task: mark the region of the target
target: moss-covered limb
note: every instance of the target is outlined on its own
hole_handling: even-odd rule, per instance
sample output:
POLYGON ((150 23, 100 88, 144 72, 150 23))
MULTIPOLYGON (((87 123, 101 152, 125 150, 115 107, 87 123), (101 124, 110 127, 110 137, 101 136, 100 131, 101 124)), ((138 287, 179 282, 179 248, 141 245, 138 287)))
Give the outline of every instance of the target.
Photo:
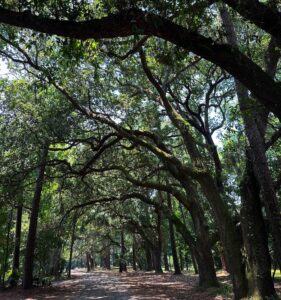
POLYGON ((148 79, 151 83, 156 89, 161 99, 163 105, 171 121, 174 125, 180 132, 184 142, 184 144, 191 158, 192 163, 198 168, 204 168, 205 164, 204 165, 204 160, 200 154, 199 150, 197 149, 196 142, 190 131, 191 126, 186 119, 183 118, 180 113, 176 110, 174 106, 168 99, 165 92, 161 86, 152 73, 147 63, 145 52, 142 49, 139 51, 143 68, 143 69, 148 79))
MULTIPOLYGON (((89 117, 95 120, 107 125, 116 130, 118 134, 138 145, 150 151, 155 154, 158 158, 172 170, 177 173, 181 173, 184 177, 188 176, 194 178, 203 177, 206 171, 206 170, 201 168, 191 167, 184 164, 168 150, 158 138, 153 133, 149 134, 149 136, 153 135, 153 140, 147 140, 148 133, 134 130, 129 130, 116 123, 110 119, 103 115, 97 113, 89 112, 85 112, 89 117)), ((73 101, 77 102, 74 98, 73 101)))
MULTIPOLYGON (((157 80, 153 74, 150 68, 147 63, 145 52, 142 49, 139 51, 140 55, 143 69, 148 79, 158 92, 161 99, 161 102, 165 108, 168 115, 170 119, 173 124, 179 131, 182 137, 185 146, 193 164, 194 168, 203 173, 208 172, 207 168, 207 164, 204 157, 200 152, 197 147, 196 140, 191 131, 191 124, 185 119, 182 116, 171 102, 167 97, 165 92, 163 88, 157 80)), ((222 181, 221 176, 222 168, 220 159, 215 145, 213 141, 212 136, 209 130, 206 130, 204 136, 208 144, 210 149, 209 151, 213 159, 215 166, 218 186, 222 187, 222 181)), ((206 115, 205 115, 206 127, 208 129, 208 119, 206 115)), ((212 90, 210 88, 209 92, 210 94, 212 90)), ((209 112, 206 109, 205 114, 209 112)))
POLYGON ((189 200, 186 196, 184 192, 183 192, 171 185, 167 184, 162 184, 158 182, 150 180, 151 181, 145 180, 141 180, 134 177, 122 166, 118 166, 116 165, 111 168, 112 169, 120 170, 129 182, 133 183, 134 185, 143 187, 151 189, 158 189, 156 190, 167 192, 172 195, 180 202, 184 204, 186 208, 189 208, 190 204, 189 205, 189 200))
MULTIPOLYGON (((231 74, 247 87, 267 108, 281 118, 281 105, 279 100, 281 97, 281 87, 256 64, 239 50, 224 44, 219 44, 212 40, 176 24, 169 20, 154 14, 150 14, 137 9, 122 11, 99 19, 95 19, 88 21, 80 22, 52 19, 34 15, 29 12, 16 12, 0 7, 0 22, 11 25, 31 29, 53 35, 54 34, 83 40, 91 38, 110 38, 130 36, 136 33, 136 28, 144 34, 157 36, 187 50, 191 51, 221 67, 231 74)), ((278 28, 276 21, 273 28, 278 28)), ((255 17, 260 20, 259 13, 255 17)), ((252 1, 248 1, 257 3, 257 1, 252 1)), ((235 1, 241 3, 244 1, 235 1)), ((279 18, 280 13, 276 16, 279 18)), ((281 31, 277 29, 277 33, 281 31)))
POLYGON ((121 136, 128 139, 136 144, 145 148, 149 150, 157 156, 165 163, 169 165, 171 169, 175 169, 175 172, 181 172, 185 176, 189 176, 195 178, 199 177, 204 176, 205 171, 200 168, 196 169, 183 164, 180 160, 171 154, 171 153, 158 137, 152 133, 144 132, 133 130, 129 130, 116 123, 109 118, 101 114, 93 112, 85 108, 80 106, 78 101, 72 96, 62 87, 58 85, 54 82, 53 85, 83 114, 89 118, 93 119, 107 125, 115 130, 121 136), (147 141, 145 137, 150 137, 152 141, 147 141))

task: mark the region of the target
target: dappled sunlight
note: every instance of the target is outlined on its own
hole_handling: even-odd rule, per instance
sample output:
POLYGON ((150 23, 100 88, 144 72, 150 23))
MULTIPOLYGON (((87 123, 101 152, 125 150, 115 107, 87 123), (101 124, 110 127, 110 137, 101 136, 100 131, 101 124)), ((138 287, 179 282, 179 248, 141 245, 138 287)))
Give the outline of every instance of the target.
MULTIPOLYGON (((100 271, 87 273, 80 270, 73 272, 73 277, 68 280, 58 281, 54 283, 52 287, 44 288, 36 288, 30 291, 26 291, 19 289, 12 291, 8 291, 2 294, 0 300, 72 300, 76 299, 85 300, 94 300, 98 299, 111 300, 139 300, 154 299, 152 300, 198 299, 219 300, 228 299, 221 296, 212 294, 207 290, 201 289, 197 287, 198 276, 192 275, 172 275, 171 273, 157 274, 150 272, 132 272, 120 274, 112 271, 100 271)), ((219 276, 224 278, 226 276, 219 276)))

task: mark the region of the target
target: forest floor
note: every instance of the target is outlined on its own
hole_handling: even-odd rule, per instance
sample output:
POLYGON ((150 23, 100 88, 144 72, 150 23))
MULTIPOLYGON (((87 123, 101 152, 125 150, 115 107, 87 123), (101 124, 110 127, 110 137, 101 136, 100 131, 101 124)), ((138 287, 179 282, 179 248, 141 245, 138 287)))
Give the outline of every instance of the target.
POLYGON ((177 276, 167 273, 159 275, 148 272, 131 272, 119 274, 120 273, 109 271, 98 271, 87 273, 81 270, 73 271, 71 279, 54 282, 51 287, 35 288, 31 290, 25 291, 19 288, 2 292, 0 292, 0 299, 3 300, 88 300, 160 300, 190 299, 195 300, 216 300, 231 299, 229 290, 228 277, 224 274, 218 275, 221 282, 221 287, 217 289, 210 289, 206 290, 202 289, 197 286, 197 276, 189 274, 185 275, 177 276))

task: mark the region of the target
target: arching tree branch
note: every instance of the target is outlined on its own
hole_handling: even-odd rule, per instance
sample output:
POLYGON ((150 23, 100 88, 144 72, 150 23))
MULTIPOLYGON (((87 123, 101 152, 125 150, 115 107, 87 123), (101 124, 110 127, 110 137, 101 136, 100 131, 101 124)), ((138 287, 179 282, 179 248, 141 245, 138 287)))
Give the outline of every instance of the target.
MULTIPOLYGON (((148 13, 135 9, 125 10, 115 14, 111 14, 105 17, 88 21, 76 22, 72 21, 49 19, 34 15, 28 12, 15 12, 0 7, 0 22, 19 27, 27 28, 53 35, 57 35, 84 40, 92 38, 96 39, 124 37, 137 34, 150 35, 161 38, 198 55, 210 61, 224 69, 246 86, 265 106, 277 116, 281 119, 281 87, 255 63, 237 49, 225 44, 218 44, 211 39, 189 30, 169 20, 154 14, 148 13)), ((248 0, 247 2, 256 2, 258 1, 248 0)), ((281 31, 277 29, 279 36, 281 31)), ((243 1, 235 1, 241 3, 243 1)), ((275 17, 279 18, 279 14, 275 17)))

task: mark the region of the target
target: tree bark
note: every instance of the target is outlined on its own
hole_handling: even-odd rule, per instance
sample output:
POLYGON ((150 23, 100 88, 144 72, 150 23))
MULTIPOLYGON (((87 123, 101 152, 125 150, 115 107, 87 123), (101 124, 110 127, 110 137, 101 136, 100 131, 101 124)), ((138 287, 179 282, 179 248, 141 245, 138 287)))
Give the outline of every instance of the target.
MULTIPOLYGON (((259 195, 259 188, 254 179, 257 178, 262 191, 262 196, 264 200, 266 211, 269 216, 274 218, 279 213, 277 218, 270 220, 273 236, 277 248, 281 256, 281 241, 280 218, 280 213, 278 209, 272 182, 267 163, 263 138, 265 128, 265 124, 259 125, 260 120, 255 118, 259 115, 258 110, 253 111, 252 109, 257 107, 254 100, 249 97, 247 89, 237 80, 235 80, 237 95, 245 127, 246 135, 249 141, 250 147, 246 153, 246 168, 244 178, 241 185, 242 199, 242 207, 241 211, 242 223, 242 227, 249 265, 248 272, 252 276, 248 276, 249 280, 249 288, 248 295, 257 297, 259 299, 263 299, 267 297, 275 297, 275 291, 270 272, 271 272, 270 258, 261 209, 259 195)), ((228 42, 234 47, 238 47, 238 42, 232 21, 225 7, 220 9, 222 19, 227 35, 228 42)))
POLYGON ((276 252, 278 260, 278 264, 281 265, 281 215, 272 178, 270 172, 265 152, 265 148, 263 139, 260 134, 256 124, 254 120, 246 120, 248 117, 244 117, 245 123, 246 134, 248 138, 250 145, 250 150, 249 150, 254 169, 255 175, 258 181, 261 188, 261 194, 263 201, 268 221, 269 221, 271 233, 273 238, 274 248, 276 252))
POLYGON ((266 230, 261 210, 259 194, 260 189, 258 185, 254 174, 253 167, 248 150, 247 155, 246 168, 243 179, 241 183, 241 199, 242 203, 241 212, 241 221, 245 246, 247 252, 249 292, 248 293, 249 297, 254 297, 254 299, 276 298, 276 294, 271 276, 271 260, 267 245, 268 243, 266 230))
MULTIPOLYGON (((223 200, 217 187, 216 183, 210 175, 206 174, 204 177, 200 178, 200 184, 202 188, 204 194, 208 200, 212 208, 220 233, 220 237, 225 253, 227 265, 229 269, 230 274, 233 285, 234 295, 235 293, 235 299, 240 299, 247 296, 247 282, 245 270, 245 266, 242 255, 241 251, 243 247, 243 242, 242 235, 229 212, 225 202, 223 200)), ((198 266, 199 268, 199 263, 197 259, 198 266)))
MULTIPOLYGON (((210 287, 217 287, 218 283, 215 270, 210 246, 208 236, 206 237, 202 227, 202 233, 200 236, 200 240, 196 235, 196 241, 189 232, 185 224, 182 223, 176 216, 172 215, 171 217, 172 221, 175 226, 176 230, 181 234, 184 240, 190 248, 196 259, 198 265, 199 281, 199 286, 210 287), (205 241, 202 239, 205 235, 205 241)), ((199 223, 201 222, 196 222, 199 223)))
POLYGON ((199 277, 199 284, 202 286, 218 286, 218 282, 216 276, 215 268, 211 250, 211 246, 210 244, 208 230, 204 220, 202 209, 197 205, 190 209, 190 211, 194 226, 194 230, 196 235, 197 256, 197 260, 199 271, 200 276, 199 277))
POLYGON ((42 189, 43 187, 45 167, 46 165, 48 153, 48 146, 45 146, 42 151, 41 156, 40 167, 39 165, 38 174, 34 194, 30 219, 29 230, 27 239, 27 243, 25 255, 24 269, 23 286, 24 289, 28 289, 32 287, 33 279, 33 272, 34 256, 36 237, 39 209, 42 189))

